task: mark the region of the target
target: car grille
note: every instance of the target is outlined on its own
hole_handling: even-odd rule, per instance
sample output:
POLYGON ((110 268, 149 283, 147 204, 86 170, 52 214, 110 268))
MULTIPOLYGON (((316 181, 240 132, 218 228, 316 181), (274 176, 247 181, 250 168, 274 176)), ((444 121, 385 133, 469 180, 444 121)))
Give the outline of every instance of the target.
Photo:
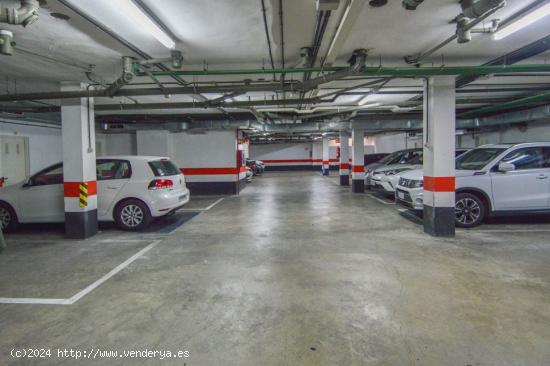
POLYGON ((398 189, 396 192, 396 199, 398 203, 399 204, 409 208, 413 208, 412 199, 409 193, 398 189), (403 194, 404 196, 404 198, 399 198, 399 193, 403 194))
POLYGON ((417 181, 415 180, 403 178, 400 178, 399 183, 400 186, 408 188, 415 188, 415 185, 417 181))

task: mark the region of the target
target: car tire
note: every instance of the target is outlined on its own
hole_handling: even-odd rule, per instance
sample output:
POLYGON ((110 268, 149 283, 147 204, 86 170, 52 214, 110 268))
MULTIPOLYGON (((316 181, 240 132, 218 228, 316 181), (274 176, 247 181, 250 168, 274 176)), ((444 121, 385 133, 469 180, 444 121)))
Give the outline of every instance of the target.
POLYGON ((485 218, 487 210, 485 202, 476 195, 469 193, 457 193, 455 201, 455 224, 457 227, 468 228, 472 228, 481 224, 485 218))
POLYGON ((0 202, 0 227, 3 232, 12 232, 16 230, 18 225, 18 219, 16 214, 13 208, 8 204, 4 202, 0 202))
POLYGON ((115 222, 120 229, 128 231, 139 231, 149 226, 153 219, 149 209, 146 204, 139 200, 135 199, 130 199, 123 201, 116 206, 114 214, 115 222))

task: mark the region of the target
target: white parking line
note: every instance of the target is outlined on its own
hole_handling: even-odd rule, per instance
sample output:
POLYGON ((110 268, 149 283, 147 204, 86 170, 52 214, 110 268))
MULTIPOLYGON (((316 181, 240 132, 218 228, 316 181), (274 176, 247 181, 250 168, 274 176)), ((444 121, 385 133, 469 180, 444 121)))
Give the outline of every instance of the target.
POLYGON ((199 212, 206 211, 207 211, 211 209, 219 203, 225 199, 223 198, 221 198, 219 199, 210 205, 205 208, 189 209, 179 209, 178 211, 190 212, 194 212, 201 211, 199 212))
POLYGON ((108 280, 127 267, 162 241, 156 240, 151 243, 129 258, 96 281, 91 284, 84 289, 68 299, 29 298, 0 298, 0 304, 29 304, 52 305, 70 305, 74 304, 85 296, 90 293, 108 280))
POLYGON ((384 201, 384 200, 379 198, 372 194, 368 194, 368 196, 383 204, 388 205, 395 205, 395 202, 390 202, 384 201))

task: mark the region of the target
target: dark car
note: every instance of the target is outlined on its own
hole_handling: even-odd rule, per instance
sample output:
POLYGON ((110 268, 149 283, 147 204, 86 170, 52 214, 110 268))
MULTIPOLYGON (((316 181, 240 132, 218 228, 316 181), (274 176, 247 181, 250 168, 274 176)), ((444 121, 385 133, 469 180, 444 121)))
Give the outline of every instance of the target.
POLYGON ((377 153, 375 154, 365 154, 364 157, 364 166, 367 166, 371 164, 376 163, 383 159, 384 158, 390 154, 388 153, 377 153))

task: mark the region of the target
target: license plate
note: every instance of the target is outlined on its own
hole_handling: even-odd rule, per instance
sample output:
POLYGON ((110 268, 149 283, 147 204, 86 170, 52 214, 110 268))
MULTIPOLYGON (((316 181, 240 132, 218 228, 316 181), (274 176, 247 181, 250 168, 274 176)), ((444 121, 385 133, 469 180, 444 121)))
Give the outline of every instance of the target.
POLYGON ((405 194, 402 192, 398 192, 397 194, 399 199, 405 199, 405 194))
POLYGON ((181 195, 183 196, 179 196, 179 200, 180 202, 185 200, 187 196, 185 195, 181 195))

